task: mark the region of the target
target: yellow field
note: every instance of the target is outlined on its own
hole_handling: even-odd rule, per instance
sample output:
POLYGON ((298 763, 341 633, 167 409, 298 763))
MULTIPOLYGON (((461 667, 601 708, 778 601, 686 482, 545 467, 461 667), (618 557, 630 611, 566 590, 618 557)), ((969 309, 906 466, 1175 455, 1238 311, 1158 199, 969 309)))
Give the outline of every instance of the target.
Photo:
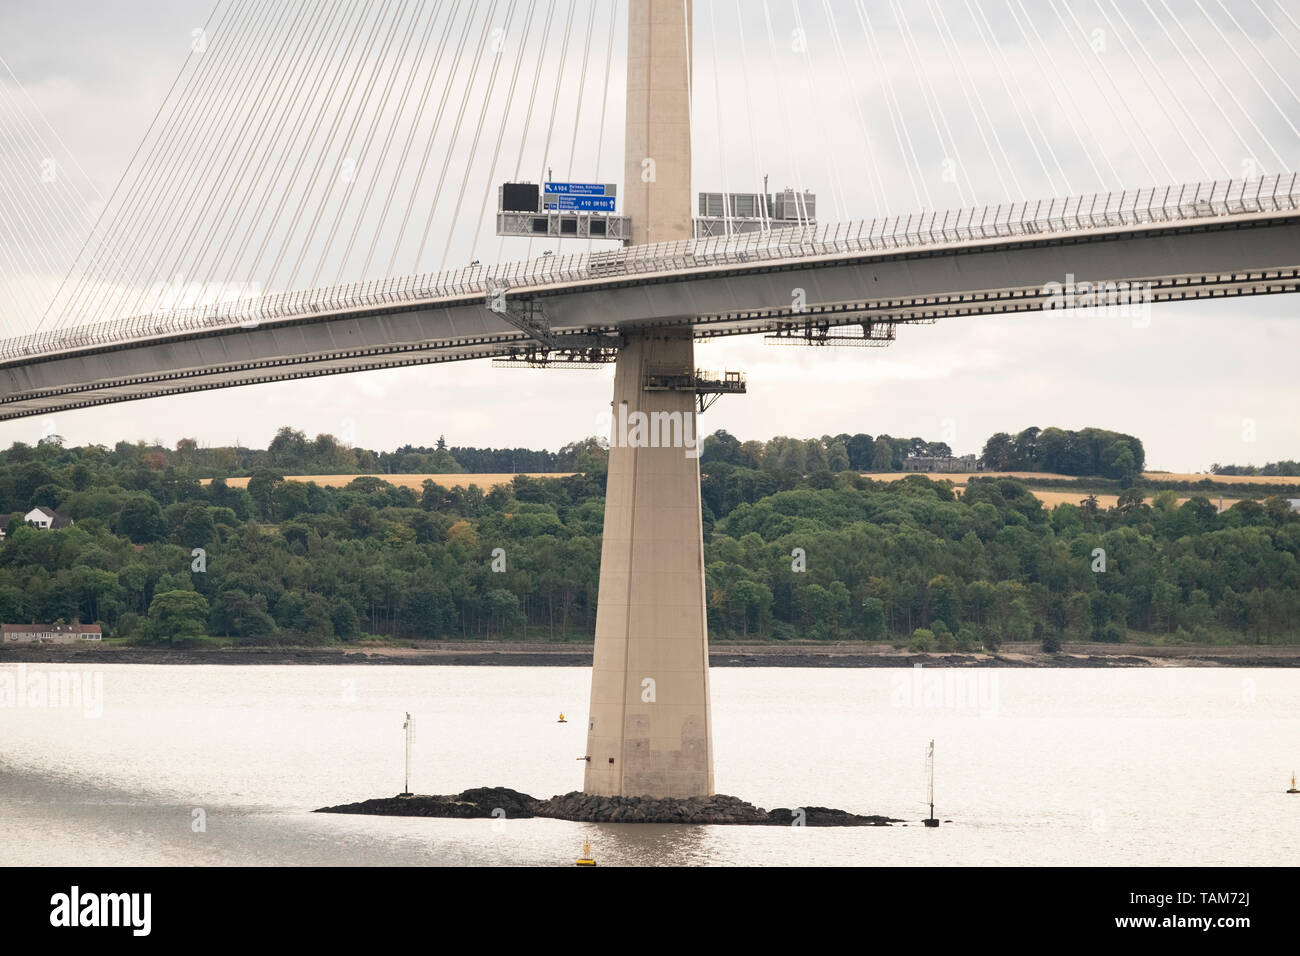
MULTIPOLYGON (((959 494, 964 492, 970 477, 1005 477, 1027 479, 1054 479, 1073 480, 1071 476, 1058 475, 1049 473, 1006 472, 950 473, 933 473, 910 472, 906 473, 879 473, 863 475, 876 480, 896 481, 910 474, 923 474, 931 480, 951 480, 955 490, 959 494)), ((1077 505, 1087 497, 1087 492, 1080 490, 1029 490, 1048 510, 1062 503, 1077 505)), ((1144 473, 1144 477, 1156 480, 1198 480, 1205 476, 1144 473)), ((1100 494, 1096 496, 1098 506, 1103 509, 1113 508, 1117 503, 1117 495, 1100 494)), ((1189 500, 1190 495, 1176 499, 1179 505, 1189 500)), ((1289 479, 1273 479, 1256 477, 1256 482, 1289 479)), ((1230 508, 1235 499, 1224 501, 1224 508, 1230 508)), ((1147 496, 1147 502, 1153 501, 1154 496, 1147 496)))
POLYGON ((1152 472, 1144 472, 1143 477, 1152 481, 1186 481, 1193 482, 1203 480, 1207 478, 1214 482, 1219 483, 1263 484, 1282 484, 1294 486, 1300 488, 1300 476, 1237 476, 1202 474, 1187 474, 1152 472))
POLYGON ((914 474, 920 474, 933 480, 951 480, 957 485, 965 485, 967 479, 974 476, 981 477, 1002 477, 1024 479, 1038 479, 1043 480, 1058 479, 1072 481, 1075 477, 1060 474, 1037 472, 985 471, 976 473, 958 472, 933 473, 919 472, 864 473, 863 477, 883 481, 895 481, 914 474))
MULTIPOLYGON (((863 477, 885 481, 895 481, 913 474, 922 474, 933 480, 952 480, 955 485, 964 485, 969 477, 1006 477, 1030 480, 1051 480, 1056 479, 1072 481, 1076 476, 1039 472, 1013 472, 987 471, 972 473, 963 472, 941 473, 911 472, 865 473, 863 477)), ((1267 484, 1287 484, 1300 488, 1300 476, 1237 476, 1152 472, 1144 472, 1142 477, 1149 481, 1188 482, 1197 482, 1207 478, 1216 483, 1267 484)))
MULTIPOLYGON (((472 484, 486 490, 512 481, 516 475, 508 473, 489 473, 485 474, 414 474, 362 475, 325 475, 285 476, 286 481, 312 483, 325 487, 342 487, 361 477, 374 477, 398 487, 420 490, 425 480, 431 480, 444 487, 467 487, 472 484)), ((551 478, 568 477, 573 473, 528 473, 525 477, 540 478, 551 478)), ((232 487, 247 487, 249 477, 227 478, 227 484, 232 487)))
MULTIPOLYGON (((396 486, 420 490, 426 479, 444 487, 467 487, 472 484, 486 490, 511 482, 516 475, 508 473, 483 473, 479 474, 425 474, 357 475, 320 475, 286 476, 284 480, 319 484, 323 487, 343 487, 360 477, 374 477, 396 486)), ((904 472, 900 473, 870 473, 863 476, 880 481, 895 481, 913 474, 922 474, 933 480, 951 480, 957 493, 964 491, 970 477, 1007 477, 1025 479, 1058 479, 1071 480, 1071 476, 1043 473, 1018 472, 939 473, 904 472)), ((1255 484, 1277 482, 1293 482, 1300 488, 1300 477, 1243 476, 1239 477, 1160 473, 1144 473, 1144 477, 1158 481, 1196 481, 1206 477, 1221 483, 1238 482, 1255 484)), ((1083 490, 1030 490, 1049 509, 1063 503, 1077 505, 1088 496, 1083 490)), ((1097 495, 1098 506, 1104 509, 1116 506, 1117 495, 1097 495)), ((574 473, 527 473, 525 477, 540 478, 569 477, 574 473)), ((246 487, 249 480, 246 476, 226 479, 231 487, 246 487)), ((1182 505, 1189 497, 1179 497, 1177 502, 1182 505)), ((1226 500, 1225 508, 1232 505, 1226 500)))

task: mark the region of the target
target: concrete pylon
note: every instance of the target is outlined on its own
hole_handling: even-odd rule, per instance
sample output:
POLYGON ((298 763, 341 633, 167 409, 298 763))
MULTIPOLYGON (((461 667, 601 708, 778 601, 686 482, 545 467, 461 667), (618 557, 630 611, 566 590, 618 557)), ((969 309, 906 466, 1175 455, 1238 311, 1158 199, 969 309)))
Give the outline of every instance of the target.
MULTIPOLYGON (((695 395, 686 391, 645 391, 646 375, 694 372, 693 338, 689 329, 625 332, 626 344, 617 357, 600 575, 584 791, 592 794, 685 797, 714 793, 707 631, 695 395)), ((635 243, 667 241, 691 237, 689 84, 691 11, 690 0, 631 0, 629 15, 626 158, 623 196, 635 243)))
POLYGON ((639 244, 680 240, 692 237, 690 94, 691 62, 688 41, 691 30, 691 0, 631 0, 629 7, 625 151, 623 194, 624 214, 630 217, 632 243, 639 244))

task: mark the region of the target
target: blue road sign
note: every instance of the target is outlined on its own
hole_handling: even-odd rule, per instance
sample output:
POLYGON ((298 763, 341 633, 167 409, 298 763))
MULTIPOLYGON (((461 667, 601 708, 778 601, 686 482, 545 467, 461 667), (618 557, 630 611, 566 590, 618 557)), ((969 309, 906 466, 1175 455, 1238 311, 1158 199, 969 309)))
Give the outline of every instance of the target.
POLYGON ((548 195, 561 196, 579 196, 602 197, 609 195, 609 187, 605 184, 565 183, 544 183, 544 193, 548 195))
POLYGON ((615 197, 596 196, 548 195, 544 204, 546 208, 561 211, 585 211, 614 213, 616 206, 616 201, 615 197))

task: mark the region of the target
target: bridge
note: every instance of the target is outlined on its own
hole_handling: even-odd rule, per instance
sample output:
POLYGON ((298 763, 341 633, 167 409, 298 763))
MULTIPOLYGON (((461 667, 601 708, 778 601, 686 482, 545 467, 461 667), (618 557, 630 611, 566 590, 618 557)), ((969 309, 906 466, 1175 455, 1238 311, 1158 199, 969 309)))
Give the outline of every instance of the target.
POLYGON ((0 420, 171 394, 357 371, 481 358, 515 357, 541 364, 563 358, 598 360, 622 345, 627 331, 678 328, 697 338, 762 333, 814 344, 824 329, 932 321, 939 318, 1060 308, 1064 301, 1052 291, 1072 275, 1076 283, 1118 288, 1117 304, 1295 292, 1300 271, 1300 180, 1295 173, 1250 180, 1212 182, 788 229, 770 233, 637 245, 615 252, 561 256, 284 294, 106 322, 0 341, 0 420), (535 315, 536 327, 516 317, 535 315))
MULTIPOLYGON (((707 379, 695 368, 693 342, 703 338, 763 334, 778 344, 888 345, 898 326, 1010 312, 1053 311, 1086 302, 1143 304, 1296 292, 1300 276, 1300 179, 1288 172, 831 222, 763 223, 759 230, 698 233, 692 226, 691 175, 694 11, 691 0, 630 0, 627 24, 627 86, 622 199, 632 241, 620 249, 557 255, 245 297, 198 307, 121 314, 77 293, 65 300, 61 327, 0 340, 0 420, 198 391, 353 372, 477 359, 534 367, 615 365, 613 405, 622 414, 673 416, 694 436, 697 393, 740 393, 745 385, 739 374, 707 379), (657 158, 656 176, 643 176, 647 156, 657 158)), ((684 448, 617 440, 611 440, 584 788, 592 793, 687 796, 714 792, 698 461, 684 448)))

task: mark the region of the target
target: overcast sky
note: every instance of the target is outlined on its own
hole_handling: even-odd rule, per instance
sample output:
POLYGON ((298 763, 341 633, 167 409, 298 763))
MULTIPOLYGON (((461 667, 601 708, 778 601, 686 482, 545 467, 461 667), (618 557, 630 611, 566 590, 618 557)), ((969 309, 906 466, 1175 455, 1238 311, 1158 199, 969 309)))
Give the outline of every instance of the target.
MULTIPOLYGON (((1177 0, 1111 4, 1109 0, 945 0, 906 4, 830 2, 837 38, 820 2, 772 3, 771 40, 760 2, 733 3, 695 0, 694 188, 748 190, 767 172, 773 188, 800 184, 817 192, 821 221, 942 208, 1296 169, 1299 165, 1300 2, 1177 0)), ((1142 437, 1151 467, 1179 471, 1300 456, 1297 375, 1300 329, 1292 296, 1155 306, 1149 324, 1121 316, 1060 313, 957 319, 902 329, 890 349, 806 349, 766 346, 759 337, 717 341, 698 347, 699 367, 747 371, 750 394, 722 399, 701 419, 704 432, 724 428, 743 439, 859 432, 945 439, 959 452, 977 452, 989 433, 1037 426, 1102 426, 1142 437)), ((0 248, 0 326, 7 335, 28 331, 136 150, 213 7, 213 0, 134 0, 129 4, 58 0, 38 5, 0 0, 0 54, 22 87, 0 67, 0 241, 21 234, 20 218, 46 204, 62 230, 36 258, 0 248), (33 191, 43 152, 59 155, 59 191, 33 191)), ((74 444, 136 439, 264 446, 280 425, 335 434, 375 450, 434 443, 555 448, 593 433, 609 399, 613 371, 500 371, 480 362, 357 374, 138 402, 0 424, 0 442, 33 441, 52 430, 74 444)), ((600 113, 610 6, 578 0, 563 75, 557 75, 568 2, 560 2, 542 60, 536 112, 528 131, 507 123, 498 182, 521 160, 528 179, 548 165, 576 178, 621 179, 623 20, 618 14, 605 117, 600 113), (580 72, 588 25, 593 35, 588 72, 580 72)), ((452 91, 470 106, 459 136, 433 139, 451 174, 440 193, 433 177, 396 184, 422 218, 432 204, 434 244, 421 268, 537 253, 522 240, 500 243, 478 216, 479 197, 492 188, 485 159, 502 109, 522 110, 523 92, 509 101, 504 72, 486 101, 487 67, 452 91), (477 153, 469 146, 480 106, 488 121, 477 153), (465 208, 450 227, 462 188, 465 208)), ((384 167, 362 161, 357 185, 389 186, 384 167)), ((363 123, 357 136, 327 162, 367 154, 363 123)), ((524 44, 521 89, 531 88, 536 53, 524 44)), ((393 215, 360 220, 363 233, 392 228, 393 215)), ((414 74, 431 55, 437 36, 410 61, 414 74)), ((509 56, 526 4, 519 2, 515 29, 502 35, 509 56)), ((483 2, 460 25, 489 24, 483 2)), ((500 0, 491 22, 503 24, 509 0, 500 0)), ((234 111, 236 83, 220 103, 234 111)))

